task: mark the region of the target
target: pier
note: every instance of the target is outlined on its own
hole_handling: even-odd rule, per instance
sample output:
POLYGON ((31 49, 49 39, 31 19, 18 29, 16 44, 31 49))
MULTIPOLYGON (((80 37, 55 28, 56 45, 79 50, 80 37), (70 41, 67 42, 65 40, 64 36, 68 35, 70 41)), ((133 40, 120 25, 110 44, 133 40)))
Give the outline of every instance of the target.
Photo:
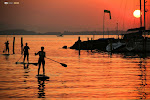
POLYGON ((87 41, 82 41, 79 36, 78 39, 70 48, 70 49, 83 50, 95 50, 111 52, 119 52, 117 53, 122 52, 150 52, 150 38, 148 36, 150 32, 150 30, 145 30, 145 28, 143 27, 139 27, 141 28, 128 29, 126 34, 122 34, 122 38, 121 39, 107 38, 101 38, 96 40, 92 40, 91 38, 91 40, 87 39, 87 41), (145 37, 145 34, 147 34, 147 37, 145 37))

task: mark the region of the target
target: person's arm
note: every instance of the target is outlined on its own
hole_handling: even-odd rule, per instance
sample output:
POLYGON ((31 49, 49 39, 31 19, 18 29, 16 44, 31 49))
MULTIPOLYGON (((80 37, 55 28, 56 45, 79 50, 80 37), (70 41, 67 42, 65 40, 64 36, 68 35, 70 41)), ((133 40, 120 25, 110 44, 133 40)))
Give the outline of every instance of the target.
POLYGON ((34 54, 36 55, 40 54, 38 53, 40 52, 36 53, 34 54))
POLYGON ((44 51, 44 58, 46 58, 46 53, 44 51))

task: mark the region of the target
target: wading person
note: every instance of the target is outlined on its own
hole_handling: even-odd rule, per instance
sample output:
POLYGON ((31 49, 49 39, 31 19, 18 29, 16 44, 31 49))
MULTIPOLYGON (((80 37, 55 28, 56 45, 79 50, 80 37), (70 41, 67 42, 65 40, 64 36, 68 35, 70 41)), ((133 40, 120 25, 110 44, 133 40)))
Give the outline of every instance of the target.
POLYGON ((30 49, 27 43, 26 42, 26 47, 25 45, 23 50, 24 52, 24 57, 23 62, 24 62, 26 57, 27 57, 27 61, 29 64, 29 49, 30 49))
MULTIPOLYGON (((9 53, 9 42, 7 42, 9 41, 5 42, 6 52, 8 51, 8 55, 9 53)), ((4 50, 3 52, 5 52, 4 50)))
POLYGON ((41 52, 40 50, 37 54, 36 52, 35 55, 39 55, 39 59, 38 62, 39 66, 38 71, 38 75, 39 75, 41 64, 42 62, 43 70, 43 75, 45 75, 45 59, 46 55, 45 57, 44 47, 41 47, 41 52))

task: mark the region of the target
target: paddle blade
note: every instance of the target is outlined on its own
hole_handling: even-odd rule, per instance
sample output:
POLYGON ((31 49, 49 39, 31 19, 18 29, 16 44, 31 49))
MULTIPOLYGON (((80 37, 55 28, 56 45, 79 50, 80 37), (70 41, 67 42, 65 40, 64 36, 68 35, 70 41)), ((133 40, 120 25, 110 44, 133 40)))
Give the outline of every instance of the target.
POLYGON ((62 63, 60 63, 62 66, 67 67, 67 65, 62 63))
POLYGON ((39 64, 37 63, 33 63, 33 65, 37 66, 39 64))
POLYGON ((16 64, 24 64, 24 62, 16 62, 16 64))

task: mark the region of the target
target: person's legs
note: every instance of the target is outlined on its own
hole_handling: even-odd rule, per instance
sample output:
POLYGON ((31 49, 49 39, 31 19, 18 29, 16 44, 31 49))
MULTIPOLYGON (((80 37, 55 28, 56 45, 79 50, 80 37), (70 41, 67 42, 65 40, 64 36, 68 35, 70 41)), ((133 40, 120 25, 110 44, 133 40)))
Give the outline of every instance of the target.
POLYGON ((27 58, 28 64, 29 62, 29 55, 28 53, 27 58))
POLYGON ((23 62, 25 62, 26 54, 24 54, 24 57, 23 62))
POLYGON ((9 53, 9 47, 8 49, 8 55, 9 53))
POLYGON ((6 53, 8 50, 8 55, 9 53, 9 49, 10 48, 6 47, 6 53))
POLYGON ((42 61, 43 69, 43 75, 45 75, 45 61, 42 61))
POLYGON ((38 76, 39 74, 41 65, 41 61, 38 61, 39 66, 38 71, 38 76))

